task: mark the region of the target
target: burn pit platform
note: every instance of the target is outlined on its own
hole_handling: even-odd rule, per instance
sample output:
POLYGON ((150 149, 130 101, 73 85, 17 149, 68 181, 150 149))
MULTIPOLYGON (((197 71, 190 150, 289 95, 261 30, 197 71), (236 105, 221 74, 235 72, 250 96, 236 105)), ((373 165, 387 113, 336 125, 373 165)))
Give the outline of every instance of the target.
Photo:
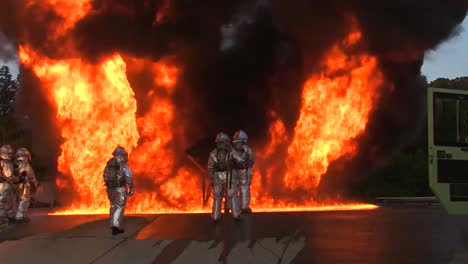
POLYGON ((106 215, 62 216, 52 216, 43 211, 33 210, 30 223, 13 225, 0 232, 0 263, 204 263, 223 263, 223 257, 226 256, 226 263, 466 263, 468 254, 463 249, 467 243, 468 218, 448 216, 440 207, 382 207, 375 210, 363 211, 257 213, 247 216, 240 222, 235 222, 229 215, 226 222, 215 224, 210 221, 208 214, 131 215, 126 217, 125 233, 118 236, 111 236, 106 215))

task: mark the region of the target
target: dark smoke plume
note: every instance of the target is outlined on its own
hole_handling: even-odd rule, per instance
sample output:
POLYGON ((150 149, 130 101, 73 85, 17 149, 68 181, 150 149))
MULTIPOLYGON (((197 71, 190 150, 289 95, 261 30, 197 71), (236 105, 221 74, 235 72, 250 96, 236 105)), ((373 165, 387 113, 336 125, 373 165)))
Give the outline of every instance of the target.
MULTIPOLYGON (((184 72, 178 85, 181 89, 174 95, 181 119, 189 114, 192 118, 186 131, 186 141, 196 143, 206 137, 213 138, 218 131, 223 130, 231 133, 241 127, 248 132, 253 143, 265 143, 269 124, 268 111, 274 109, 284 122, 291 138, 300 107, 302 86, 308 75, 316 71, 325 51, 349 32, 349 18, 353 16, 361 28, 365 44, 360 51, 374 55, 378 58, 388 86, 394 86, 394 93, 384 93, 371 117, 365 134, 358 139, 360 146, 359 154, 351 161, 345 158, 332 165, 322 187, 327 193, 336 186, 336 182, 347 183, 342 178, 362 178, 371 166, 387 158, 417 132, 422 118, 424 88, 420 84, 420 71, 424 54, 452 36, 467 14, 468 0, 439 1, 394 0, 376 1, 367 0, 293 1, 231 1, 209 0, 205 1, 171 0, 162 20, 155 24, 156 15, 164 8, 165 1, 92 0, 92 11, 66 34, 54 39, 49 33, 64 21, 45 4, 36 4, 27 8, 24 0, 2 0, 0 4, 0 31, 15 45, 27 43, 35 50, 52 58, 65 58, 69 56, 79 56, 92 62, 115 52, 135 57, 143 57, 157 60, 168 55, 175 56, 176 63, 183 66, 184 72), (74 42, 76 52, 72 53, 60 47, 67 42, 74 42)), ((144 98, 148 88, 147 81, 130 78, 138 98, 144 98)), ((47 107, 36 107, 33 115, 41 116, 50 114, 47 107)), ((33 87, 25 84, 24 91, 20 96, 30 98, 33 87)), ((139 115, 143 114, 149 103, 139 99, 139 115)), ((41 141, 49 145, 57 144, 55 139, 41 141)), ((48 127, 34 127, 42 131, 48 127)))

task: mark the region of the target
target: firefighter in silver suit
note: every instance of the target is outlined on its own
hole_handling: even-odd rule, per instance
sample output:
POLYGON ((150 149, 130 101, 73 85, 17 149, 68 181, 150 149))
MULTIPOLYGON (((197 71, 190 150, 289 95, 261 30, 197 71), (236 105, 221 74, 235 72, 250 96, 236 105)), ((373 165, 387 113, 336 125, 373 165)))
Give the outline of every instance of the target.
MULTIPOLYGON (((132 171, 128 165, 128 153, 123 147, 119 146, 114 150, 112 154, 114 157, 112 161, 116 162, 116 171, 118 179, 117 184, 110 185, 106 183, 107 187, 106 189, 108 198, 110 202, 110 224, 112 231, 112 235, 117 235, 123 233, 124 231, 121 227, 123 222, 125 207, 126 207, 127 195, 132 196, 135 192, 134 188, 132 171), (126 191, 128 186, 128 192, 126 191)), ((108 172, 105 169, 104 174, 105 179, 108 172)))
POLYGON ((241 208, 241 213, 246 214, 251 213, 250 202, 251 195, 250 194, 250 188, 253 174, 252 167, 254 163, 255 159, 252 149, 247 145, 248 135, 242 130, 238 130, 233 137, 233 145, 234 145, 232 153, 232 175, 238 179, 241 208))
POLYGON ((210 152, 208 163, 208 168, 209 174, 213 188, 213 202, 211 218, 216 222, 220 219, 221 215, 222 200, 225 196, 225 208, 229 200, 231 205, 230 205, 234 219, 239 220, 240 216, 239 203, 237 191, 237 179, 230 174, 230 156, 231 146, 230 137, 225 133, 221 132, 218 133, 215 141, 216 143, 216 148, 210 152))
POLYGON ((0 148, 0 230, 8 225, 9 220, 14 221, 15 202, 14 191, 12 181, 14 181, 14 176, 13 171, 14 171, 12 159, 13 154, 13 150, 10 145, 5 145, 0 148))
POLYGON ((26 222, 29 220, 26 216, 26 213, 29 207, 30 202, 30 198, 31 192, 35 192, 38 186, 38 182, 35 176, 35 174, 30 164, 31 160, 31 155, 27 148, 21 148, 16 151, 15 156, 15 175, 17 179, 17 182, 15 182, 16 188, 16 197, 17 207, 15 219, 18 222, 26 222))

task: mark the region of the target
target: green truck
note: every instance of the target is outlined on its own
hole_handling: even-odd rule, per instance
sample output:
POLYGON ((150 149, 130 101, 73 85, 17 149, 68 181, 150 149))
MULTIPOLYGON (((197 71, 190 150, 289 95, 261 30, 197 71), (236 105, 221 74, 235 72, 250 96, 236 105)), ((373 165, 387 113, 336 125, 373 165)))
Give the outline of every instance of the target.
POLYGON ((428 112, 428 140, 429 178, 430 186, 435 195, 439 198, 440 202, 449 214, 468 214, 468 91, 442 88, 431 88, 428 88, 427 100, 428 112))

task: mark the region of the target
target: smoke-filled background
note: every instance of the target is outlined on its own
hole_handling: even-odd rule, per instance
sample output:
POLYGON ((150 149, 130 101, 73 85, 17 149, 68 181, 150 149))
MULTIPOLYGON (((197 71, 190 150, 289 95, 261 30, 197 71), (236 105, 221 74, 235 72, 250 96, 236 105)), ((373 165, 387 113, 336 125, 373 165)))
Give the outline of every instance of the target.
MULTIPOLYGON (((91 10, 64 35, 51 34, 64 23, 62 16, 39 1, 15 0, 2 0, 0 4, 0 58, 14 58, 17 46, 26 43, 36 51, 53 59, 81 58, 92 63, 116 52, 126 56, 151 59, 155 61, 165 58, 183 68, 176 92, 172 95, 177 110, 175 119, 186 124, 183 139, 173 143, 185 149, 214 137, 220 130, 232 133, 241 127, 248 133, 250 142, 254 145, 266 144, 271 117, 269 113, 273 109, 285 124, 288 137, 292 139, 301 104, 301 93, 304 83, 311 74, 318 71, 325 52, 351 30, 350 20, 356 20, 362 33, 363 42, 355 51, 375 56, 384 75, 385 83, 378 101, 370 116, 365 132, 357 140, 359 146, 357 154, 351 158, 343 157, 332 163, 322 181, 319 189, 329 195, 345 194, 362 180, 372 167, 384 163, 397 150, 412 140, 421 127, 424 113, 425 88, 420 71, 425 53, 457 33, 457 27, 467 14, 468 0, 439 1, 435 0, 421 1, 355 1, 343 0, 319 1, 259 1, 119 0, 93 0, 91 10), (68 43, 73 43, 75 52, 70 52, 68 43)), ((21 115, 27 113, 32 114, 33 152, 49 162, 50 174, 54 171, 61 141, 54 120, 54 113, 47 96, 38 89, 40 83, 29 69, 22 69, 22 89, 18 98, 17 112, 21 115)), ((138 102, 138 115, 142 117, 152 104, 146 97, 151 81, 151 71, 134 73, 129 68, 127 75, 138 102)))

